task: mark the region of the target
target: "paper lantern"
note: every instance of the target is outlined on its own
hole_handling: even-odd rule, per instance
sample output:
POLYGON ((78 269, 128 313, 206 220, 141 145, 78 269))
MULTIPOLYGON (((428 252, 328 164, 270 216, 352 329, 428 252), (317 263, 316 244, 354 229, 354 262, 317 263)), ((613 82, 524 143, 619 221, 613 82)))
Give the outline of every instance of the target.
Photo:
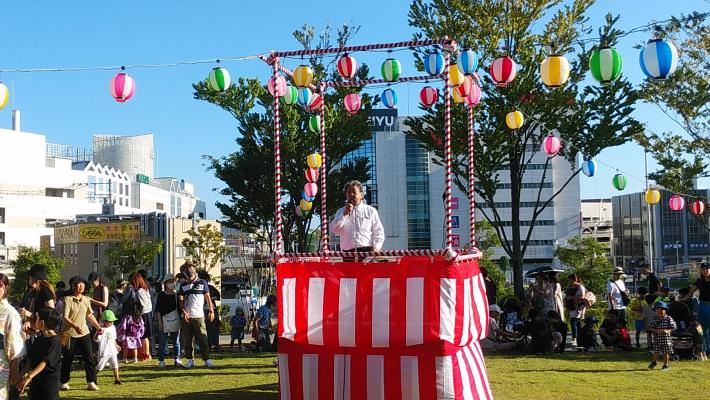
POLYGON ((471 74, 475 72, 478 68, 478 56, 476 52, 472 50, 469 49, 461 51, 458 55, 457 60, 457 66, 459 70, 465 74, 471 74))
POLYGON ((690 209, 691 213, 697 216, 701 215, 703 214, 705 210, 705 203, 699 200, 695 200, 697 201, 693 201, 690 205, 690 209))
POLYGON ((465 79, 465 75, 461 72, 456 64, 451 64, 449 68, 450 68, 450 80, 449 82, 451 86, 457 86, 461 84, 464 80, 465 79))
POLYGON ((313 93, 312 96, 312 100, 308 108, 312 111, 316 111, 320 109, 322 107, 323 103, 323 97, 321 94, 317 93, 313 93))
POLYGON ((608 84, 616 80, 621 76, 622 66, 622 58, 620 52, 615 49, 605 45, 600 48, 593 51, 589 61, 589 68, 594 79, 603 84, 608 84))
POLYGON ((9 97, 9 91, 6 85, 5 85, 0 80, 0 110, 5 107, 8 101, 9 97))
POLYGON ((279 89, 278 90, 278 95, 281 96, 286 92, 287 82, 285 78, 281 75, 277 75, 276 79, 270 78, 267 84, 267 88, 269 92, 273 96, 275 96, 275 88, 279 89))
POLYGON ((293 72, 293 76, 292 77, 294 82, 297 86, 301 88, 306 87, 310 85, 313 79, 313 71, 311 67, 307 65, 303 64, 297 67, 293 72))
POLYGON ((624 190, 627 184, 627 179, 624 175, 616 173, 612 179, 612 183, 615 189, 619 190, 620 191, 624 190))
POLYGON ((429 53, 424 59, 424 67, 427 74, 432 75, 441 75, 444 69, 444 64, 445 60, 443 55, 437 51, 433 53, 429 53))
POLYGON ((481 94, 481 90, 479 86, 474 82, 468 95, 464 98, 465 103, 469 106, 475 106, 480 102, 481 94))
POLYGON ((489 71, 492 78, 498 87, 507 87, 508 84, 514 80, 517 70, 517 65, 511 57, 507 56, 502 56, 504 57, 497 58, 492 64, 489 71))
POLYGON ((309 124, 308 122, 309 130, 314 133, 319 133, 321 129, 321 123, 320 116, 318 116, 314 115, 309 118, 309 124))
POLYGON ((300 207, 300 205, 297 205, 295 208, 295 214, 299 217, 303 217, 303 213, 300 207))
POLYGON ((217 92, 221 92, 227 89, 231 85, 230 75, 227 69, 222 67, 215 67, 210 71, 208 81, 209 85, 212 90, 217 92))
POLYGON ((678 64, 678 56, 677 49, 671 41, 656 38, 650 40, 642 49, 640 53, 640 62, 641 68, 646 76, 654 80, 664 80, 674 73, 678 64))
POLYGON ((302 191, 301 195, 303 196, 301 197, 307 201, 311 202, 316 198, 314 197, 309 196, 304 192, 306 191, 302 191))
POLYGON ((465 97, 461 96, 461 95, 458 90, 453 90, 451 91, 452 99, 453 99, 455 103, 460 104, 460 103, 464 103, 465 99, 465 97))
POLYGON ((549 87, 555 88, 561 86, 566 83, 569 78, 570 72, 570 66, 568 61, 563 55, 554 54, 547 57, 540 66, 540 72, 543 83, 549 87))
POLYGON ((312 209, 313 203, 305 200, 306 199, 301 199, 300 204, 300 208, 304 213, 304 214, 312 209))
POLYGON ((316 182, 318 179, 318 170, 313 168, 309 168, 305 171, 305 175, 307 182, 311 183, 312 182, 316 182))
POLYGON ((113 98, 118 102, 122 103, 132 98, 135 92, 135 85, 134 80, 130 76, 123 72, 121 72, 112 78, 110 84, 110 93, 113 98))
POLYGON ((654 205, 659 203, 661 198, 661 192, 655 189, 650 189, 645 192, 644 198, 645 196, 645 201, 650 205, 654 205))
MULTIPOLYGON (((518 129, 522 127, 524 123, 524 115, 519 111, 515 110, 506 114, 506 124, 509 129, 518 129)), ((555 153, 556 155, 556 150, 555 153)))
POLYGON ((545 139, 543 143, 543 147, 547 155, 551 157, 556 155, 560 151, 561 145, 560 139, 552 135, 548 135, 545 139))
POLYGON ((669 206, 671 210, 675 211, 679 211, 683 209, 685 205, 685 201, 684 198, 678 195, 674 195, 669 198, 669 206))
POLYGON ((387 107, 391 109, 391 108, 395 108, 398 101, 398 96, 396 91, 390 88, 388 88, 383 91, 381 96, 383 104, 387 107))
POLYGON ((292 105, 297 103, 298 99, 298 88, 290 85, 287 85, 283 95, 281 97, 281 102, 287 105, 292 105))
POLYGON ((347 94, 344 98, 344 105, 346 109, 350 114, 354 115, 359 111, 361 104, 361 98, 359 94, 355 93, 350 93, 352 94, 347 94))
POLYGON ((339 73, 344 79, 348 80, 352 79, 355 75, 357 70, 357 63, 355 59, 351 56, 346 54, 340 58, 337 63, 337 69, 339 73))
POLYGON ((313 153, 309 155, 308 155, 306 160, 309 167, 310 168, 314 168, 316 169, 321 167, 322 163, 321 155, 318 153, 313 153))
POLYGON ((310 104, 313 98, 313 94, 310 88, 306 87, 301 87, 303 88, 298 88, 298 95, 297 100, 300 105, 304 107, 308 107, 310 104))
POLYGON ((582 164, 582 171, 585 175, 589 177, 593 177, 595 175, 597 168, 597 163, 593 160, 584 160, 582 164))
POLYGON ((457 90, 462 97, 467 97, 470 92, 471 88, 474 84, 472 75, 466 75, 462 83, 457 86, 454 87, 454 90, 457 90))
POLYGON ((434 88, 430 86, 424 86, 420 92, 420 101, 423 106, 427 108, 431 107, 437 102, 438 98, 438 91, 434 88))
POLYGON ((318 185, 315 183, 311 182, 304 184, 304 188, 303 191, 310 197, 315 197, 318 191, 318 185))
POLYGON ((401 71, 401 65, 399 61, 393 58, 387 58, 383 63, 381 67, 381 72, 384 80, 391 82, 396 81, 400 75, 401 71))

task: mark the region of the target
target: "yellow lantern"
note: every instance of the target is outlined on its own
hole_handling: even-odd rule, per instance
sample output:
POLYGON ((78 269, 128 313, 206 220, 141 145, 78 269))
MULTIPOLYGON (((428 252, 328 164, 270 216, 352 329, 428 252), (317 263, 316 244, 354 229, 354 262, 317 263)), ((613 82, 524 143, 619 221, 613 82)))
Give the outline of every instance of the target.
POLYGON ((450 85, 453 86, 457 86, 463 83, 465 79, 465 75, 461 72, 456 64, 451 64, 449 68, 450 68, 450 85))
POLYGON ((454 90, 452 90, 452 97, 455 103, 464 103, 465 99, 465 97, 460 94, 459 90, 456 89, 458 88, 454 88, 454 90))
POLYGON ((311 83, 313 79, 313 71, 311 67, 307 65, 303 64, 295 69, 293 73, 293 80, 297 87, 308 87, 311 83))
POLYGON ((655 189, 650 189, 645 192, 645 198, 646 202, 650 205, 653 205, 658 204, 661 198, 661 195, 659 191, 655 189))
POLYGON ((541 78, 545 85, 555 88, 561 86, 566 83, 569 78, 570 72, 570 65, 568 60, 562 55, 553 54, 547 57, 540 66, 540 70, 541 78))
POLYGON ((300 203, 300 207, 302 211, 306 212, 311 210, 312 208, 312 202, 306 201, 305 199, 301 199, 300 203))
POLYGON ((308 155, 306 160, 309 167, 310 168, 317 169, 321 167, 322 163, 321 155, 318 153, 313 153, 309 155, 308 155))
POLYGON ((514 110, 506 114, 506 124, 509 129, 517 129, 521 128, 524 122, 524 117, 521 111, 514 110))
POLYGON ((4 108, 8 101, 9 97, 9 92, 8 87, 4 85, 2 81, 0 81, 0 109, 4 108))

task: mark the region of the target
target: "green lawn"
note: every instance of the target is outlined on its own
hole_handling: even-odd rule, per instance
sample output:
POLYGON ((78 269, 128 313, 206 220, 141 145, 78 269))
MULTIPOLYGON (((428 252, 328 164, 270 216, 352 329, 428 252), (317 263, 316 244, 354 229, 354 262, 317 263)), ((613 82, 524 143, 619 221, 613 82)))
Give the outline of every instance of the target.
MULTIPOLYGON (((605 352, 601 353, 567 353, 556 357, 511 356, 496 355, 487 357, 490 378, 496 399, 527 399, 584 400, 611 399, 637 400, 706 398, 710 390, 710 362, 675 362, 668 373, 646 370, 650 355, 643 352, 630 352, 618 353, 605 352)), ((277 373, 272 364, 275 356, 262 356, 229 354, 215 359, 217 367, 210 370, 199 367, 192 370, 175 369, 157 370, 157 363, 122 365, 123 386, 115 386, 110 372, 104 369, 99 375, 99 384, 101 389, 98 393, 85 390, 83 370, 72 372, 71 391, 61 393, 60 397, 68 399, 167 399, 176 400, 277 399, 277 373)))

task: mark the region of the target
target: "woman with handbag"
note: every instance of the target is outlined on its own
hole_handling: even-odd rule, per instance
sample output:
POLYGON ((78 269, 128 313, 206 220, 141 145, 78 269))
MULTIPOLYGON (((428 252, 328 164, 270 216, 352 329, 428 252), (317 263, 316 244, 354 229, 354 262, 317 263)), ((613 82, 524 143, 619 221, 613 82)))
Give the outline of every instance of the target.
POLYGON ((175 349, 174 366, 182 366, 181 356, 180 337, 179 333, 181 324, 178 303, 177 292, 175 291, 176 281, 172 274, 166 274, 163 280, 164 290, 158 294, 156 306, 157 314, 157 321, 159 332, 159 347, 158 352, 159 368, 165 368, 165 363, 164 359, 167 348, 167 342, 169 338, 175 349))

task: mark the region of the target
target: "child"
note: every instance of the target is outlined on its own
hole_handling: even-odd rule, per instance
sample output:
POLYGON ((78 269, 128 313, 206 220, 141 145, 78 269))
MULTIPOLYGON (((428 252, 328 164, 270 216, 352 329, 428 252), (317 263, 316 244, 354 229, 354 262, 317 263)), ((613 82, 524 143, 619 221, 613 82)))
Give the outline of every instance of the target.
POLYGON ((142 343, 141 339, 145 330, 143 319, 141 315, 136 315, 126 314, 122 319, 119 325, 117 338, 123 350, 123 359, 124 363, 133 362, 138 362, 138 349, 142 349, 142 343), (129 352, 131 356, 130 362, 128 358, 129 352))
POLYGON ((671 368, 669 366, 670 356, 673 352, 671 333, 678 327, 675 322, 667 313, 668 307, 667 303, 661 301, 654 304, 655 315, 649 324, 649 330, 653 335, 653 341, 651 349, 653 354, 653 359, 647 368, 652 369, 656 367, 660 352, 664 354, 664 364, 660 371, 667 371, 671 368))
POLYGON ((39 332, 28 351, 28 362, 20 375, 25 377, 18 383, 18 389, 21 393, 29 384, 29 400, 55 400, 59 398, 61 355, 61 349, 60 338, 54 330, 61 320, 59 312, 51 308, 41 308, 37 314, 35 321, 35 330, 39 332))
POLYGON ((117 357, 120 348, 117 344, 117 335, 114 323, 117 319, 112 310, 105 310, 101 316, 101 322, 102 330, 95 335, 95 341, 98 342, 98 358, 97 371, 103 370, 107 363, 112 368, 116 386, 121 384, 119 373, 119 367, 117 357))
POLYGON ((647 304, 645 298, 649 291, 644 287, 638 287, 636 292, 637 296, 632 299, 628 307, 630 311, 630 316, 634 319, 635 325, 635 332, 636 348, 640 349, 640 337, 642 332, 645 331, 647 322, 644 313, 644 306, 647 304))
POLYGON ((598 343, 596 337, 595 327, 598 322, 597 318, 593 316, 587 316, 585 319, 585 324, 581 329, 578 338, 578 345, 585 351, 597 351, 598 343))
POLYGON ((232 349, 235 340, 237 340, 239 347, 239 351, 244 351, 242 345, 242 341, 244 338, 244 332, 247 322, 245 317, 243 308, 239 307, 236 310, 235 315, 231 318, 230 322, 231 328, 231 336, 230 349, 232 349))
POLYGON ((599 335, 604 346, 612 348, 616 346, 620 346, 621 333, 619 330, 620 325, 617 310, 607 310, 606 318, 603 320, 599 330, 599 335))

